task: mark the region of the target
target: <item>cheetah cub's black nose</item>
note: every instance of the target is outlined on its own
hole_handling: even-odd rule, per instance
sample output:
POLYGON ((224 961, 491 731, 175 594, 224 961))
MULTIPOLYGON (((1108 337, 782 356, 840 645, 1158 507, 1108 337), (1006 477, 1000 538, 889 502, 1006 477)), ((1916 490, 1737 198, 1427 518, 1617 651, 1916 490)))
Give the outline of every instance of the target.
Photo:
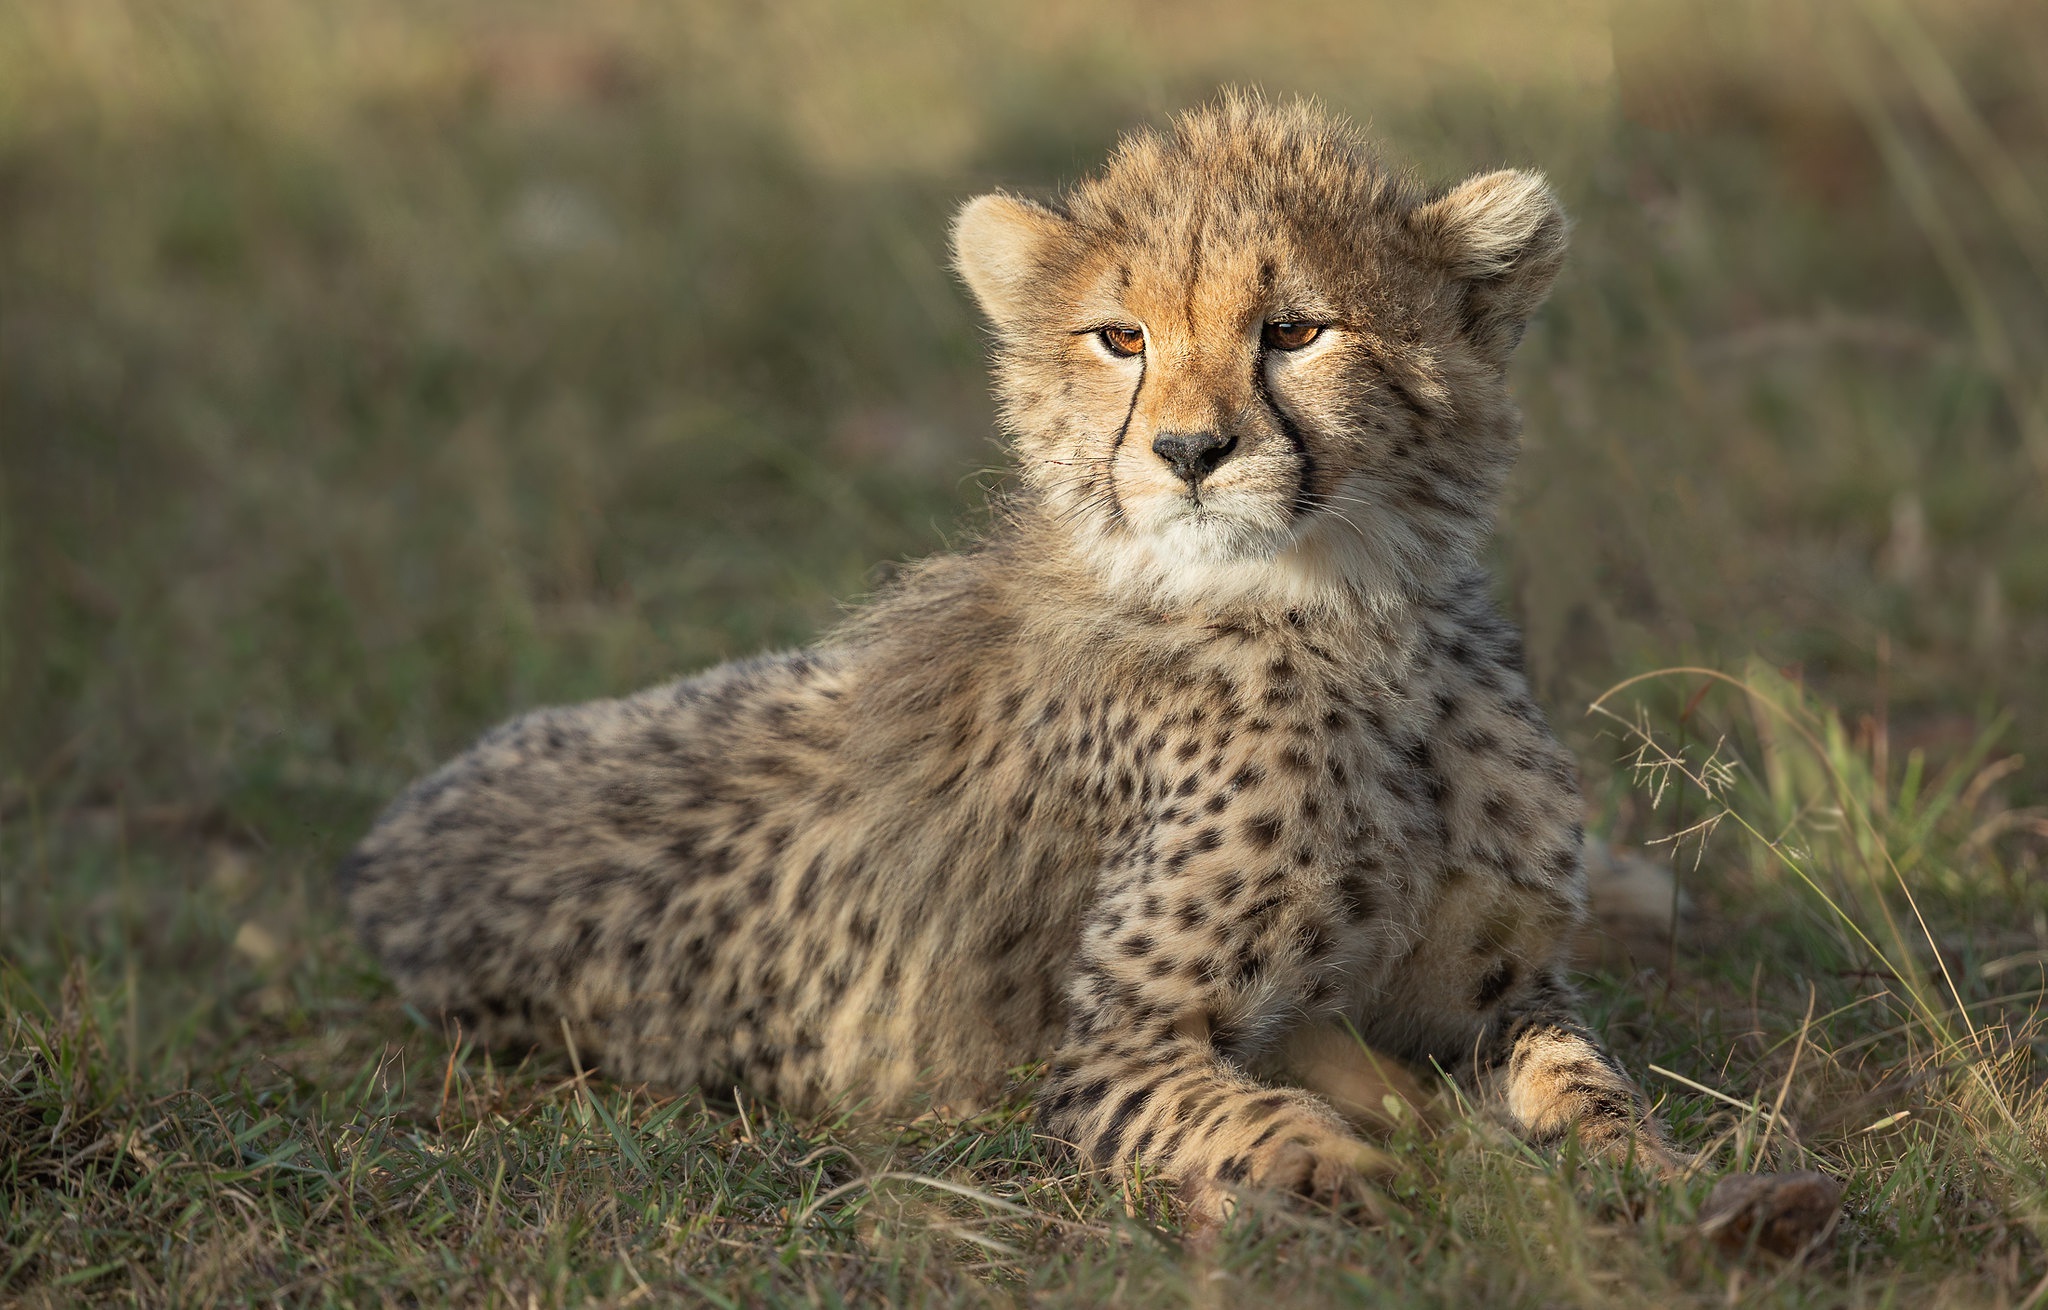
POLYGON ((1182 433, 1167 432, 1156 436, 1152 450, 1167 463, 1181 479, 1193 486, 1200 483, 1230 454, 1236 444, 1235 437, 1224 437, 1212 432, 1182 433))

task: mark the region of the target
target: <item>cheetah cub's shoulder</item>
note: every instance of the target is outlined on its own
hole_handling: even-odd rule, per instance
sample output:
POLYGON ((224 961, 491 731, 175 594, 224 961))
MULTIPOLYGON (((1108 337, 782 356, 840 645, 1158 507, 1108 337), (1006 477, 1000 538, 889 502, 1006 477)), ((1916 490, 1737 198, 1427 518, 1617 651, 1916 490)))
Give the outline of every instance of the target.
POLYGON ((1105 1166, 1140 1158, 1157 1176, 1343 1195, 1384 1159, 1354 1134, 1389 1084, 1365 1049, 1450 1071, 1541 1142, 1575 1131, 1590 1147, 1669 1160, 1631 1085, 1578 1018, 1562 965, 1586 903, 1573 767, 1528 693, 1515 634, 1493 607, 1477 560, 1519 440, 1505 366, 1565 256, 1566 217, 1536 174, 1500 171, 1434 190, 1382 166, 1350 130, 1307 109, 1234 98, 1123 141, 1103 171, 1048 204, 997 193, 966 204, 955 225, 956 265, 995 328, 994 370, 1021 488, 977 548, 923 563, 817 648, 732 664, 624 699, 534 712, 501 727, 397 800, 347 862, 347 899, 359 930, 413 1003, 495 1043, 572 1038, 613 1077, 753 1090, 798 1106, 847 1099, 884 1111, 923 1096, 958 1105, 998 1089, 1007 1068, 1049 1058, 1040 1096, 1043 1130, 1105 1166))

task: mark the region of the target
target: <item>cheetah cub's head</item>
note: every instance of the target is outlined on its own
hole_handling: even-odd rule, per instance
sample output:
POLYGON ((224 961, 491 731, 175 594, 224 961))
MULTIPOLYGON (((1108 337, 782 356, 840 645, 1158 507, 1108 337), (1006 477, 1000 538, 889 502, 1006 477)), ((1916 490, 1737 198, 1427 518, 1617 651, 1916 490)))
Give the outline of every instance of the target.
POLYGON ((1504 388, 1507 360, 1564 259, 1567 221, 1538 174, 1497 171, 1433 191, 1381 166, 1354 132, 1302 105, 1274 106, 1236 95, 1179 119, 1170 135, 1142 131, 1123 140, 1102 173, 1047 204, 998 193, 968 202, 954 224, 955 263, 995 327, 998 390, 1038 523, 1063 536, 1116 587, 1156 604, 1336 605, 1374 600, 1469 564, 1482 542, 1518 442, 1518 419, 1504 388))

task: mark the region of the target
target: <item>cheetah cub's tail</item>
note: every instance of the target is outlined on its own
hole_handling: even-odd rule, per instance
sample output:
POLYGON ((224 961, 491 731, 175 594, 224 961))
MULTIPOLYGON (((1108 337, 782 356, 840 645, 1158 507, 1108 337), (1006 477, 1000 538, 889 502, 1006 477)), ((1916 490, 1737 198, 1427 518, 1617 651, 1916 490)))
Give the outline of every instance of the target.
POLYGON ((1682 928, 1691 913, 1690 903, 1679 888, 1674 873, 1666 863, 1637 851, 1616 849, 1597 837, 1587 838, 1584 854, 1591 917, 1572 952, 1581 967, 1623 970, 1661 964, 1667 957, 1674 928, 1682 928))

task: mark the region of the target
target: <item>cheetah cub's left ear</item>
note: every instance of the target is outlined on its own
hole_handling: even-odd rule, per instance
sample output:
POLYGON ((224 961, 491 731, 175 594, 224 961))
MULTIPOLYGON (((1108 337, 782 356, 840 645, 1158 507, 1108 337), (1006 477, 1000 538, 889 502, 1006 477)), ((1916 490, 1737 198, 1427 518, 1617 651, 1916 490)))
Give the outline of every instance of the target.
POLYGON ((1504 366, 1520 339, 1527 320, 1543 302, 1564 261, 1569 223, 1560 203, 1540 173, 1504 170, 1477 176, 1412 212, 1407 221, 1427 251, 1452 277, 1466 281, 1466 314, 1472 343, 1495 364, 1504 366))
POLYGON ((1014 327, 1035 299, 1070 234, 1071 222, 1052 210, 1022 198, 994 192, 964 204, 953 222, 952 234, 955 267, 993 324, 1001 331, 1014 327))

